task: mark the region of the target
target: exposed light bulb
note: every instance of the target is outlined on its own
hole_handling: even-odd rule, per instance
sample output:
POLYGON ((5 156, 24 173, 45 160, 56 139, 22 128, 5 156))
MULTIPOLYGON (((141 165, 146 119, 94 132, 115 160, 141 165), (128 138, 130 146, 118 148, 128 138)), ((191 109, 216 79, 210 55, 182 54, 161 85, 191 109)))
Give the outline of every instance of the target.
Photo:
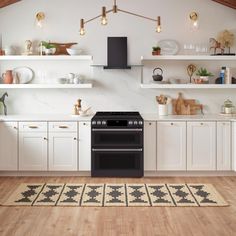
POLYGON ((108 21, 107 22, 106 11, 106 7, 102 7, 102 13, 101 24, 103 25, 107 25, 108 21))
POLYGON ((81 36, 85 35, 85 29, 83 28, 80 29, 80 34, 81 36))
POLYGON ((101 22, 102 25, 107 25, 108 22, 106 17, 102 17, 101 22))

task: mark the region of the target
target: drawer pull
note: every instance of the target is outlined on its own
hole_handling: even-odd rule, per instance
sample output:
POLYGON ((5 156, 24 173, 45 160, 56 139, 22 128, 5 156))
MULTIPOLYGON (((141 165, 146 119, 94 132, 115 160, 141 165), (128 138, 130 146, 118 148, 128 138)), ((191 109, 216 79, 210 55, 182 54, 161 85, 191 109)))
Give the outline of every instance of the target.
POLYGON ((45 138, 44 136, 44 140, 47 140, 46 136, 45 138))
POLYGON ((66 129, 70 127, 67 126, 59 126, 60 129, 66 129))
POLYGON ((12 127, 16 130, 17 130, 17 127, 12 127))
POLYGON ((74 138, 74 140, 77 140, 77 138, 74 138))
POLYGON ((31 129, 37 129, 39 127, 37 126, 27 126, 31 129))
POLYGON ((173 124, 175 123, 171 123, 171 126, 175 125, 173 124))
POLYGON ((201 125, 204 125, 202 122, 201 125))

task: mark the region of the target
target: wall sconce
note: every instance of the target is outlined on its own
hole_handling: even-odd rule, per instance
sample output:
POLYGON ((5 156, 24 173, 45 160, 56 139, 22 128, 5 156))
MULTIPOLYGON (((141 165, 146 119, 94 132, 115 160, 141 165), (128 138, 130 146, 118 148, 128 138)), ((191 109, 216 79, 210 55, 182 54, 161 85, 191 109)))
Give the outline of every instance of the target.
POLYGON ((40 28, 42 28, 45 20, 45 14, 42 12, 38 12, 36 15, 36 25, 40 28))
POLYGON ((107 20, 106 11, 106 7, 102 7, 102 13, 101 24, 103 25, 107 25, 108 21, 107 20))
POLYGON ((191 23, 191 27, 193 30, 197 30, 199 26, 198 18, 199 19, 198 13, 194 12, 191 12, 189 15, 189 16, 191 23))
POLYGON ((161 19, 159 15, 157 18, 157 25, 156 32, 159 33, 161 32, 161 19))

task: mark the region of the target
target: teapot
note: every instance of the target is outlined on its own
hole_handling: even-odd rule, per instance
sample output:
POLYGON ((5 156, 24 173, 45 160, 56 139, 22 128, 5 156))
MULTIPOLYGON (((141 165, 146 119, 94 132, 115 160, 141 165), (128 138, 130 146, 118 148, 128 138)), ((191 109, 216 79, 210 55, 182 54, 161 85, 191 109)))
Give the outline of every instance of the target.
POLYGON ((162 77, 163 73, 163 70, 162 69, 158 67, 159 68, 155 68, 153 71, 153 75, 152 76, 154 81, 162 81, 163 79, 163 75, 162 77))

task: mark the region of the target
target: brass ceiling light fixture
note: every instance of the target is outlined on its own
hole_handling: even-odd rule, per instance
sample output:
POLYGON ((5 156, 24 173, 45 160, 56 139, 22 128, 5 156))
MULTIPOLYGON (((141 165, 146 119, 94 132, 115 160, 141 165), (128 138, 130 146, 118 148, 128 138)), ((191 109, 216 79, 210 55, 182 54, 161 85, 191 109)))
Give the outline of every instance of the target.
POLYGON ((117 1, 116 0, 112 0, 114 1, 113 8, 109 10, 106 10, 106 7, 103 6, 102 9, 102 14, 94 17, 88 20, 81 19, 80 24, 80 35, 85 35, 85 24, 86 24, 99 18, 101 18, 101 24, 103 25, 107 25, 108 21, 107 19, 107 15, 112 12, 115 13, 121 12, 127 14, 135 16, 141 18, 151 21, 156 22, 157 26, 156 27, 156 32, 160 33, 162 29, 161 28, 161 17, 159 16, 155 19, 138 14, 130 12, 125 10, 119 9, 117 5, 117 1))

